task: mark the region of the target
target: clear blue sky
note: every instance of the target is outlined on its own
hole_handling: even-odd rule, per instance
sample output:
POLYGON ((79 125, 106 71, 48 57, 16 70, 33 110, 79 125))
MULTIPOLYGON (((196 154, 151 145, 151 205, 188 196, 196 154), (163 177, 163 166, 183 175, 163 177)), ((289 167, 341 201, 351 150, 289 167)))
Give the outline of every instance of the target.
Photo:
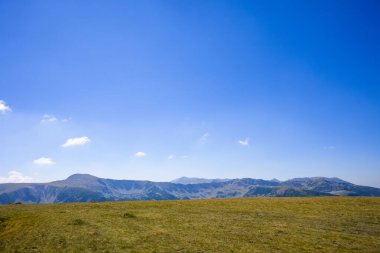
POLYGON ((164 181, 183 176, 215 178, 278 178, 282 180, 294 177, 315 176, 335 176, 355 183, 380 187, 380 1, 233 1, 169 1, 93 1, 26 1, 0 0, 0 181, 47 181, 64 178, 74 173, 89 173, 100 177, 164 181))

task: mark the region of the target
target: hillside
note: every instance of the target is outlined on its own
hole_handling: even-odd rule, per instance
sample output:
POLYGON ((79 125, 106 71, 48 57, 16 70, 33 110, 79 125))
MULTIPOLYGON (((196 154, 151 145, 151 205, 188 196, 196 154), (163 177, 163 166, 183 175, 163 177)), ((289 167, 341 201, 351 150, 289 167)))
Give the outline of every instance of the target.
POLYGON ((0 252, 208 252, 378 252, 380 248, 380 198, 356 197, 339 197, 317 198, 261 198, 164 201, 141 201, 86 203, 73 203, 34 205, 0 205, 0 252))
POLYGON ((52 203, 75 202, 135 200, 169 200, 192 199, 227 198, 254 197, 295 197, 318 196, 380 196, 380 189, 371 187, 361 186, 355 185, 337 178, 326 178, 322 177, 304 178, 299 178, 286 181, 254 179, 249 178, 225 180, 209 180, 208 182, 196 183, 191 183, 186 179, 186 183, 159 182, 128 180, 117 180, 100 178, 86 174, 75 174, 64 180, 47 183, 7 184, 0 184, 0 203, 4 204, 20 202, 23 203, 52 203))

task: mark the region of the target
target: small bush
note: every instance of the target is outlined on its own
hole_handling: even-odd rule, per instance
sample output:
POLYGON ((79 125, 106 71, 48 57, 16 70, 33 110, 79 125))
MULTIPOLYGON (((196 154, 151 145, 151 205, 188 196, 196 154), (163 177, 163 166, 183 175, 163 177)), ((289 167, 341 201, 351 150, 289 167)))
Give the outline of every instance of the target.
POLYGON ((74 219, 71 223, 71 225, 84 225, 85 223, 86 222, 81 219, 74 219))
POLYGON ((133 214, 127 212, 125 213, 124 213, 123 217, 126 218, 135 218, 137 217, 133 214))
POLYGON ((6 226, 5 222, 9 219, 6 217, 1 217, 0 215, 0 229, 5 227, 6 226))
POLYGON ((1 217, 0 215, 0 223, 6 222, 5 221, 9 218, 3 217, 1 217))

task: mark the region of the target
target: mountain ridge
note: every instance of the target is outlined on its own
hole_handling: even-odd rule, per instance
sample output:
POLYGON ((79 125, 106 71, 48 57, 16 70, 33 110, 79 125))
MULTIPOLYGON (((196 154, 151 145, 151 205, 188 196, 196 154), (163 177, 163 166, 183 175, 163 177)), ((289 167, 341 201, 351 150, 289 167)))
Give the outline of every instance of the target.
POLYGON ((374 187, 362 186, 356 185, 338 178, 316 177, 296 178, 284 181, 247 178, 233 179, 212 179, 192 178, 182 177, 182 182, 176 183, 179 179, 168 182, 158 182, 138 180, 117 180, 97 177, 89 174, 74 174, 65 179, 46 183, 12 183, 0 184, 0 203, 3 204, 20 202, 23 203, 51 203, 74 202, 105 201, 138 200, 165 200, 188 199, 255 197, 292 197, 315 196, 380 196, 380 189, 374 187))
POLYGON ((231 180, 232 179, 210 179, 194 177, 186 177, 184 176, 170 181, 171 183, 184 184, 195 184, 204 183, 219 182, 223 182, 231 180))

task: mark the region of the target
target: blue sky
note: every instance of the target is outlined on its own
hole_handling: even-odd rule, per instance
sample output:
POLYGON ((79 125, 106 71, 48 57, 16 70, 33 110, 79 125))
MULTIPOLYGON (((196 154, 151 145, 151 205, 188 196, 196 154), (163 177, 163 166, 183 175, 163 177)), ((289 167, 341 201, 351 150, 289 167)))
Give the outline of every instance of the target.
POLYGON ((124 179, 170 180, 182 176, 217 178, 278 178, 282 180, 295 177, 314 176, 335 176, 355 183, 380 187, 380 5, 378 1, 151 1, 3 1, 0 7, 0 181, 47 181, 65 178, 74 173, 88 173, 101 177, 124 179))

